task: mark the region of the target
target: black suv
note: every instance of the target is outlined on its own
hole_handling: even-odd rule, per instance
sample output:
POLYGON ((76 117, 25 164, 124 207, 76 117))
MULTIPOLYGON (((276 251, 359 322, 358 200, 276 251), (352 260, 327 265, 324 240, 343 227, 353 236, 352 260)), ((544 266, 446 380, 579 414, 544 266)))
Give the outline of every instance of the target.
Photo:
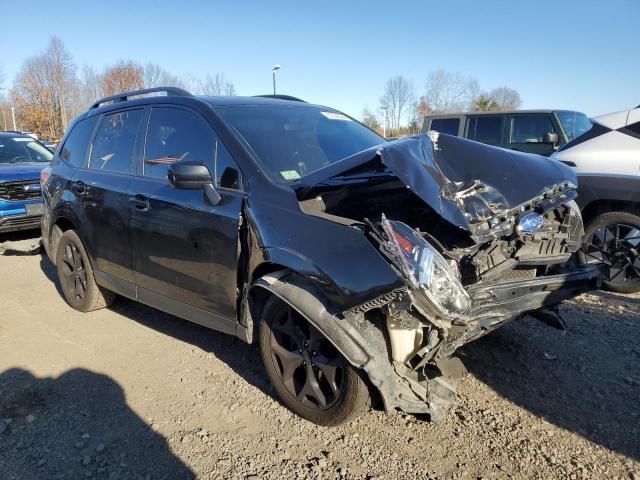
POLYGON ((108 306, 118 294, 250 342, 258 341, 267 373, 282 401, 296 413, 318 424, 333 425, 352 419, 368 405, 371 389, 377 389, 386 409, 429 414, 436 419, 456 400, 451 381, 442 378, 461 367, 452 355, 460 346, 527 312, 548 307, 598 285, 599 270, 573 261, 582 233, 582 220, 574 202, 576 177, 569 167, 540 156, 515 153, 447 135, 422 135, 390 142, 339 111, 293 99, 261 97, 196 97, 176 88, 135 91, 100 100, 76 119, 58 148, 43 185, 45 209, 42 225, 43 243, 56 266, 63 293, 70 306, 85 312, 108 306))

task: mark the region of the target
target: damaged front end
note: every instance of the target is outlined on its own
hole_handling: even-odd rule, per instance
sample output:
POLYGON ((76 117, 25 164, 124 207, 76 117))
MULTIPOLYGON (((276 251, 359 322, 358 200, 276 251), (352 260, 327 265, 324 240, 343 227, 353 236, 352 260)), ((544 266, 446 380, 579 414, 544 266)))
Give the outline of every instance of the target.
MULTIPOLYGON (((339 328, 363 349, 365 359, 358 362, 382 395, 386 408, 429 414, 436 420, 455 400, 455 388, 449 381, 462 368, 452 355, 461 346, 526 313, 548 308, 564 300, 599 286, 600 273, 594 266, 580 267, 574 258, 583 234, 582 218, 575 203, 577 178, 569 168, 548 158, 511 152, 436 133, 395 141, 344 160, 341 170, 335 170, 323 178, 313 178, 296 192, 303 212, 358 227, 403 279, 405 286, 337 314, 339 328)), ((336 338, 336 332, 325 332, 329 338, 336 338)))

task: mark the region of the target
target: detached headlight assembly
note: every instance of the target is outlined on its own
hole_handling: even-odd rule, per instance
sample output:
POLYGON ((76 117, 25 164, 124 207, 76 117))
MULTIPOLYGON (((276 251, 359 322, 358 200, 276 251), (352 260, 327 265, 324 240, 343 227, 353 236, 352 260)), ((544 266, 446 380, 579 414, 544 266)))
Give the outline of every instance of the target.
POLYGON ((403 265, 404 273, 409 280, 441 314, 447 317, 460 317, 468 311, 471 305, 470 297, 447 262, 437 250, 409 226, 401 222, 387 220, 383 216, 382 223, 383 227, 390 240, 390 245, 396 252, 403 265))

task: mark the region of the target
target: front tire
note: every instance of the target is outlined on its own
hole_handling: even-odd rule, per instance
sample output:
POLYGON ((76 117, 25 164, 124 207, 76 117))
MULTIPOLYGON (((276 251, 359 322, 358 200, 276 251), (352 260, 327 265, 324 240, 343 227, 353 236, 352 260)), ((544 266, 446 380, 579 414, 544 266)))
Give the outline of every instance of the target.
POLYGON ((70 306, 81 312, 89 312, 110 306, 115 299, 116 294, 101 287, 96 284, 92 268, 84 247, 78 235, 72 230, 67 230, 59 239, 56 255, 56 264, 58 276, 65 299, 70 306))
POLYGON ((607 290, 619 293, 634 293, 640 291, 640 216, 627 212, 618 211, 601 214, 590 220, 585 228, 585 246, 578 256, 583 264, 603 264, 603 284, 607 290))
POLYGON ((368 388, 358 371, 353 368, 324 336, 294 309, 276 297, 270 297, 263 309, 260 321, 260 347, 262 359, 268 376, 282 402, 296 414, 316 424, 324 426, 334 426, 354 420, 370 405, 370 398, 368 388))

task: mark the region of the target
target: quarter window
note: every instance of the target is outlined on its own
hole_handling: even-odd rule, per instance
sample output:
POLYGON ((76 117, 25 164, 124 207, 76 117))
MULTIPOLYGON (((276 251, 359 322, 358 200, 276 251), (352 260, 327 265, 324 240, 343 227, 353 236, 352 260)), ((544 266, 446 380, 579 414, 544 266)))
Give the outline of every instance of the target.
POLYGON ((503 121, 503 116, 482 116, 480 117, 473 117, 469 119, 467 131, 467 138, 483 143, 490 144, 500 144, 503 121))
POLYGON ((73 128, 69 134, 60 152, 60 157, 68 164, 75 167, 86 167, 87 154, 93 132, 99 118, 98 114, 86 119, 79 121, 73 128))
POLYGON ((551 121, 547 115, 519 115, 512 118, 511 143, 543 143, 545 133, 553 133, 555 130, 551 121))
POLYGON ((445 119, 433 119, 431 122, 430 130, 434 130, 440 133, 442 133, 457 136, 459 129, 460 119, 456 118, 447 118, 445 119))
POLYGON ((127 173, 131 171, 131 167, 138 128, 143 114, 143 109, 122 111, 104 116, 94 142, 89 165, 90 168, 113 172, 127 173))

